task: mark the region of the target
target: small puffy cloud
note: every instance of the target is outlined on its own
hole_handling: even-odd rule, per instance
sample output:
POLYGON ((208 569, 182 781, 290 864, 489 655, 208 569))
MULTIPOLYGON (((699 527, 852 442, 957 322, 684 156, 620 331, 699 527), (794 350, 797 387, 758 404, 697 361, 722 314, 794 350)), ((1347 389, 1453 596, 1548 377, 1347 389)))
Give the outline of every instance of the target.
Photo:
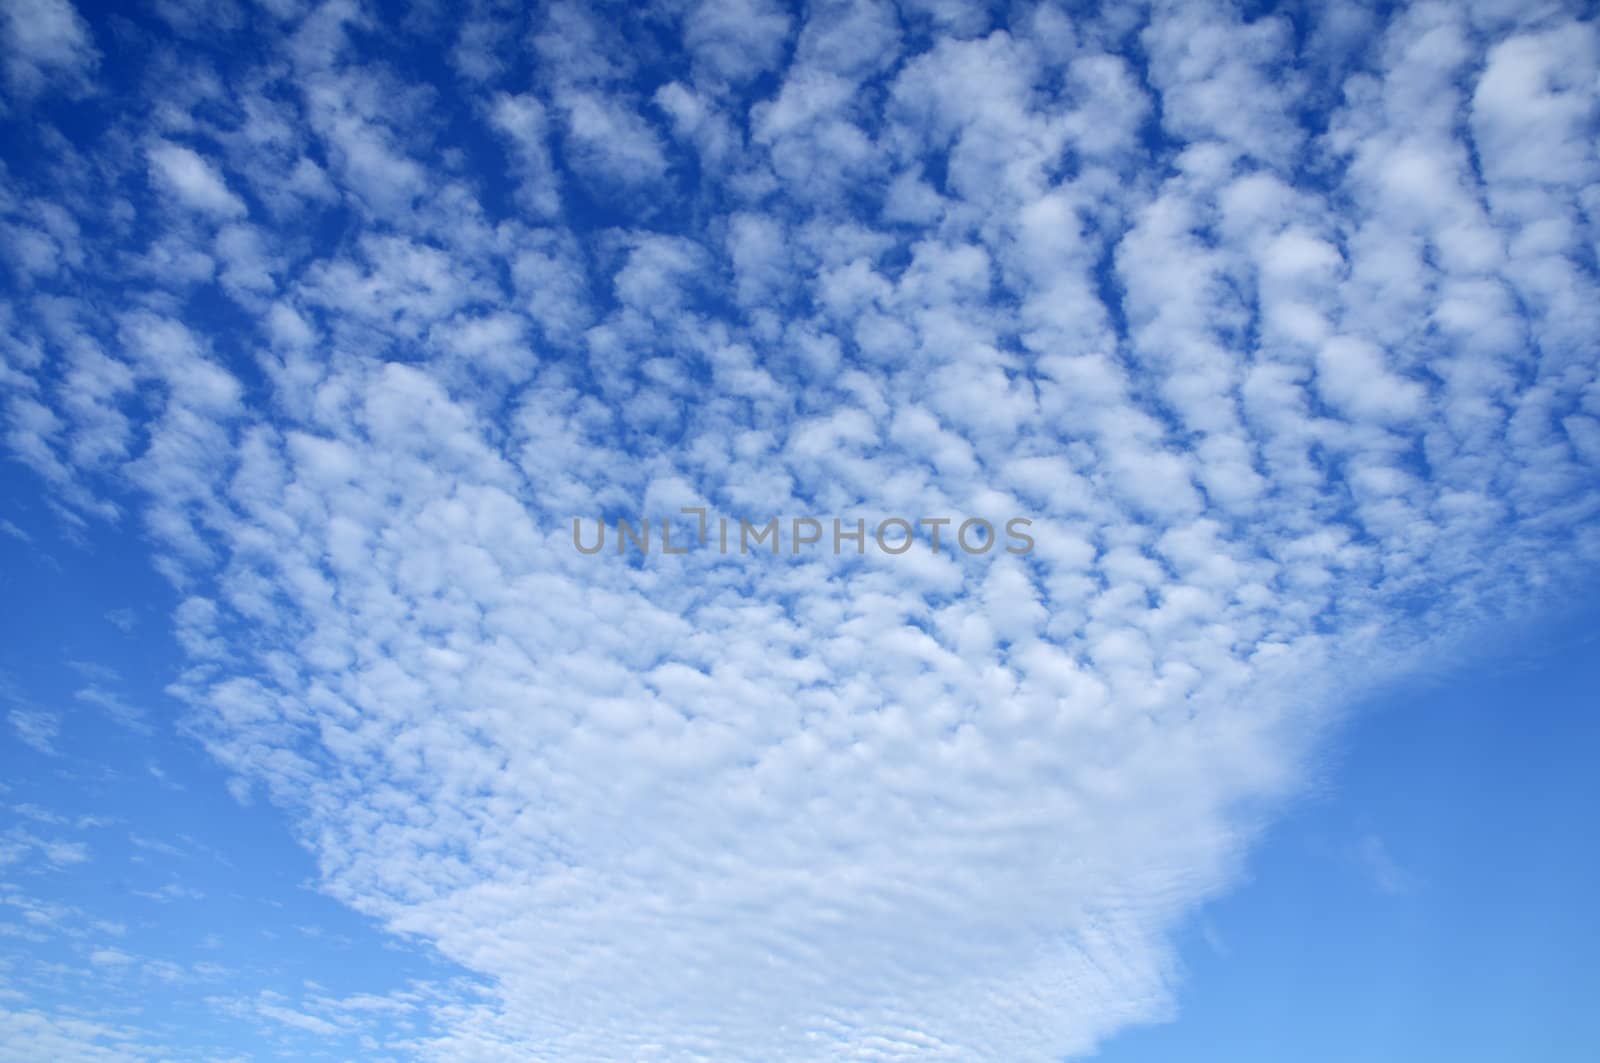
POLYGON ((520 178, 520 194, 523 200, 537 215, 556 214, 560 205, 558 177, 554 169, 548 144, 550 134, 547 110, 537 97, 530 94, 516 95, 502 93, 495 97, 490 110, 490 122, 504 140, 520 178))
POLYGON ((655 131, 639 110, 626 100, 589 91, 571 90, 558 97, 566 129, 565 146, 569 163, 581 173, 602 184, 637 186, 659 181, 666 176, 668 165, 664 147, 655 131))
POLYGON ((8 0, 0 14, 3 21, 4 69, 7 80, 12 90, 25 95, 35 93, 56 80, 76 88, 84 87, 99 57, 87 25, 69 0, 8 0))
POLYGON ((246 214, 247 210, 242 200, 230 190, 218 169, 190 148, 160 140, 147 152, 152 180, 177 199, 179 203, 195 211, 218 217, 232 217, 246 214))
POLYGON ((695 61, 715 77, 732 81, 747 80, 774 66, 780 57, 792 21, 784 9, 772 0, 700 0, 684 18, 684 42, 695 61))
POLYGON ((1381 350, 1369 343, 1347 337, 1337 337, 1324 344, 1318 352, 1317 367, 1318 388, 1326 400, 1356 419, 1384 422, 1400 421, 1413 416, 1420 410, 1425 399, 1425 391, 1419 383, 1401 378, 1386 368, 1381 350))
POLYGON ((1593 23, 1567 23, 1539 33, 1519 34, 1495 45, 1489 52, 1488 63, 1472 97, 1472 124, 1486 170, 1496 178, 1548 182, 1594 181, 1600 165, 1594 148, 1600 114, 1600 91, 1595 87, 1600 76, 1600 32, 1593 23))

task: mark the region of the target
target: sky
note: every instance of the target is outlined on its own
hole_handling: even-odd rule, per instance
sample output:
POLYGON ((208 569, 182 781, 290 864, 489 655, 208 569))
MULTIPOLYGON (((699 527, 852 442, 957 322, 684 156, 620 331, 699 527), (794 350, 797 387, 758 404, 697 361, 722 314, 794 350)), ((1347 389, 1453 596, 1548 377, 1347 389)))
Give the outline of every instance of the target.
POLYGON ((984 5, 954 0, 497 5, 3 1, 0 50, 0 1060, 1140 1060, 1592 1058, 1595 924, 1593 654, 1600 518, 1600 26, 1582 3, 984 5), (577 550, 573 527, 649 521, 655 549, 577 550), (780 529, 778 549, 718 550, 720 521, 780 529), (915 527, 903 553, 871 535, 887 519, 915 527), (951 538, 970 519, 998 530, 976 550, 951 538), (795 518, 815 520, 821 545, 797 543, 795 518), (827 534, 864 521, 860 550, 827 534))

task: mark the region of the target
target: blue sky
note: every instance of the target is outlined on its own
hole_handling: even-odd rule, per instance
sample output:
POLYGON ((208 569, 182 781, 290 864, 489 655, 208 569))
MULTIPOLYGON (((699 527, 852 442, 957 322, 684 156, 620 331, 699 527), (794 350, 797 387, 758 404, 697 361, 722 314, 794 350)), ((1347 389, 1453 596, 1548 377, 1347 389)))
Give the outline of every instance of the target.
POLYGON ((0 448, 0 1060, 1203 1059, 1586 1059, 1593 1055, 1594 818, 1595 560, 1600 551, 1600 28, 1581 4, 984 6, 959 0, 410 5, 7 2, 0 25, 0 448), (1031 520, 1032 551, 879 550, 779 552, 579 553, 572 521, 661 520, 687 507, 742 521, 1031 520))
POLYGON ((1098 1058, 1114 1063, 1181 1058, 1211 1061, 1398 1059, 1419 1061, 1580 1060, 1593 1055, 1600 1033, 1591 1011, 1597 978, 1587 956, 1600 938, 1600 922, 1590 901, 1600 883, 1600 862, 1587 839, 1600 791, 1590 767, 1600 747, 1593 705, 1599 677, 1593 608, 1575 608, 1511 633, 1500 631, 1443 670, 1372 700, 1332 745, 1315 785, 1252 853, 1248 875, 1236 892, 1202 911, 1180 934, 1186 976, 1175 1021, 1114 1038, 1098 1058))

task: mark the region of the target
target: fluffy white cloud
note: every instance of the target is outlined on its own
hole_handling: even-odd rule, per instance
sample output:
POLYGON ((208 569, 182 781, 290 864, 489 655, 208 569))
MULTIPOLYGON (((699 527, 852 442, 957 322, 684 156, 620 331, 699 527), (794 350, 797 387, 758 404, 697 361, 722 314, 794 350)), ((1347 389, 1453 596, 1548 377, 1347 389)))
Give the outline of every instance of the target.
POLYGON ((0 15, 3 20, 4 69, 9 87, 15 92, 25 96, 31 95, 57 79, 72 87, 83 88, 99 57, 87 25, 69 0, 10 0, 0 15))
POLYGON ((229 190, 225 181, 216 168, 190 148, 161 141, 150 149, 149 156, 152 177, 163 184, 184 205, 200 212, 221 216, 241 215, 247 212, 243 202, 229 190))
POLYGON ((664 178, 668 164, 659 139, 644 117, 624 100, 608 98, 593 92, 571 90, 562 94, 558 101, 565 116, 566 134, 565 144, 570 163, 582 173, 602 183, 613 182, 623 185, 647 184, 664 178))

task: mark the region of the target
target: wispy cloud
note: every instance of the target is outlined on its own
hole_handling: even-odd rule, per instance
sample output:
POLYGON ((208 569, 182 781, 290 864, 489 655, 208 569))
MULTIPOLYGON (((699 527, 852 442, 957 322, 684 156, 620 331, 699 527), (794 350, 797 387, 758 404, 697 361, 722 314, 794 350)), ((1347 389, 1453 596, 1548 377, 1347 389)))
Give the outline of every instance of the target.
POLYGON ((74 698, 101 710, 120 726, 143 733, 151 733, 151 728, 146 719, 146 714, 140 709, 127 703, 120 695, 96 685, 92 685, 76 691, 74 698))
POLYGON ((60 715, 38 709, 18 708, 10 711, 7 718, 12 729, 19 739, 37 751, 49 755, 57 754, 56 744, 60 730, 60 715))
POLYGON ((1396 861, 1385 841, 1377 835, 1367 835, 1354 847, 1353 856, 1357 864, 1368 877, 1373 886, 1382 893, 1395 896, 1411 893, 1418 888, 1418 880, 1396 861))

